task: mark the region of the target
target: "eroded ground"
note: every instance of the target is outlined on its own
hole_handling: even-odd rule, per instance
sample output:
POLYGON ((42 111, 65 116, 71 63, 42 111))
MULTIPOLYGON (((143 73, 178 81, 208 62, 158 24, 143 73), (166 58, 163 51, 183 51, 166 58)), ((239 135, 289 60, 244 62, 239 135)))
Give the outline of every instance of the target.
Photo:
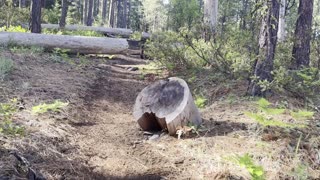
MULTIPOLYGON (((244 98, 237 98, 231 101, 227 98, 229 90, 213 84, 207 85, 216 100, 213 104, 202 110, 204 124, 198 133, 182 139, 171 137, 164 133, 160 133, 160 138, 148 140, 149 136, 140 131, 132 116, 132 108, 137 94, 147 85, 158 78, 154 74, 140 75, 142 71, 130 71, 125 68, 132 65, 127 61, 91 57, 87 63, 81 63, 79 58, 72 58, 72 63, 54 62, 49 54, 41 54, 11 53, 5 50, 2 55, 13 59, 15 63, 15 69, 4 81, 1 85, 1 102, 5 102, 16 96, 24 107, 14 117, 14 122, 26 126, 27 134, 23 137, 16 138, 12 137, 0 137, 0 179, 25 178, 27 173, 26 166, 18 163, 12 152, 17 152, 29 161, 31 168, 36 172, 38 177, 44 176, 48 179, 250 179, 250 175, 247 170, 230 160, 234 156, 249 153, 257 164, 261 165, 266 173, 266 179, 298 179, 307 175, 309 179, 316 179, 320 177, 319 127, 309 128, 295 132, 288 132, 280 128, 268 128, 262 132, 258 132, 256 123, 248 118, 244 113, 254 108, 254 103, 244 98), (51 102, 58 99, 69 103, 66 109, 58 113, 50 112, 40 115, 35 115, 30 112, 32 107, 44 102, 51 102), (298 142, 300 137, 302 143, 298 142)), ((319 122, 318 118, 314 118, 314 123, 319 122)))

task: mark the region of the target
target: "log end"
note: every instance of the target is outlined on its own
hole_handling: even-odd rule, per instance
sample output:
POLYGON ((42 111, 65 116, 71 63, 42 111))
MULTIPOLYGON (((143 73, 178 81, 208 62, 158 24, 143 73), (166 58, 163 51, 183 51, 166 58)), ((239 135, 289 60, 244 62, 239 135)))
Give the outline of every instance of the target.
POLYGON ((195 105, 191 94, 186 82, 179 78, 174 77, 166 80, 161 80, 154 83, 148 86, 141 91, 138 96, 135 103, 133 115, 141 128, 146 131, 151 131, 168 130, 170 135, 175 135, 178 127, 183 127, 190 123, 194 125, 200 125, 202 122, 199 111, 195 105))

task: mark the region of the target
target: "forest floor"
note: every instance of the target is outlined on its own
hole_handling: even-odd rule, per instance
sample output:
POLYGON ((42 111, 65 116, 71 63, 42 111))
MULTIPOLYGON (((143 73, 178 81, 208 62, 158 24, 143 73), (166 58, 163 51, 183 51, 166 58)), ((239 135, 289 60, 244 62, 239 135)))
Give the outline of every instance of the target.
MULTIPOLYGON (((114 59, 92 57, 83 63, 80 58, 69 58, 68 63, 55 61, 50 54, 13 53, 5 50, 0 54, 14 60, 15 67, 12 73, 6 77, 0 86, 0 102, 4 103, 16 97, 22 107, 13 117, 13 123, 26 127, 26 133, 23 137, 0 136, 0 179, 18 179, 26 177, 27 171, 25 165, 18 162, 11 152, 17 152, 29 162, 29 167, 33 169, 40 178, 41 174, 48 179, 252 179, 248 169, 255 169, 256 165, 261 165, 265 174, 266 179, 320 179, 320 140, 319 136, 320 128, 315 126, 293 131, 281 128, 265 128, 261 133, 256 122, 245 115, 245 111, 252 111, 255 107, 255 101, 243 96, 246 86, 244 82, 233 82, 226 86, 222 86, 218 82, 202 83, 207 92, 212 92, 207 105, 201 112, 204 122, 202 128, 194 135, 180 139, 161 132, 159 137, 149 135, 140 130, 132 115, 132 111, 136 96, 143 88, 166 74, 148 73, 143 75, 142 65, 132 65, 125 61, 114 59), (59 112, 52 112, 36 115, 31 112, 32 107, 44 103, 54 102, 54 100, 69 101, 69 105, 59 112), (247 153, 252 156, 255 165, 244 168, 233 160, 237 155, 242 156, 247 153), (141 68, 137 71, 129 71, 125 66, 137 66, 141 68)), ((318 113, 313 120, 315 124, 320 122, 318 113)), ((295 100, 288 100, 290 104, 297 104, 295 100)), ((190 86, 197 87, 197 83, 190 86)))

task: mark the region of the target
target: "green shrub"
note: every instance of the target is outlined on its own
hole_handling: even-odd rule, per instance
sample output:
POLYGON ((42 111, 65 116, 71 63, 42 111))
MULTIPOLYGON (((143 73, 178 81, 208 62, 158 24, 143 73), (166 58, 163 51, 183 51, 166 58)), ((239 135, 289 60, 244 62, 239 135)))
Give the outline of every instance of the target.
POLYGON ((30 11, 29 8, 22 8, 14 7, 11 0, 3 3, 0 1, 1 4, 0 9, 0 22, 1 26, 3 24, 6 26, 4 27, 9 27, 13 25, 15 26, 18 25, 24 24, 28 24, 30 15, 30 11))
POLYGON ((1 57, 0 55, 0 79, 2 79, 13 70, 14 66, 14 64, 12 60, 5 57, 1 57))

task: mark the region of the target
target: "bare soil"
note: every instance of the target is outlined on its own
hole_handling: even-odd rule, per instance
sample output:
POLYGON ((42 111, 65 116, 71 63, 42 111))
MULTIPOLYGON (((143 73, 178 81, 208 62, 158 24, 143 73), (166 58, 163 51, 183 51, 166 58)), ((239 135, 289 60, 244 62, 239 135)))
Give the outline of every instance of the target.
MULTIPOLYGON (((28 173, 28 167, 32 169, 38 178, 44 177, 48 179, 251 179, 247 170, 230 160, 237 155, 251 154, 256 163, 264 168, 267 179, 300 179, 305 176, 309 179, 320 179, 320 150, 319 127, 307 128, 303 130, 289 131, 279 128, 267 128, 261 132, 255 122, 244 115, 245 112, 255 108, 253 102, 243 97, 237 97, 231 101, 228 95, 232 93, 237 95, 245 93, 245 86, 240 83, 234 83, 230 86, 222 86, 217 82, 202 84, 211 95, 209 105, 201 111, 204 122, 203 126, 198 133, 179 139, 169 136, 164 132, 156 132, 160 138, 149 138, 152 136, 140 130, 132 115, 132 109, 136 96, 145 86, 162 77, 154 74, 141 75, 141 68, 138 72, 126 70, 128 66, 135 66, 126 61, 90 57, 88 64, 82 64, 79 58, 71 58, 73 63, 55 62, 49 54, 14 54, 5 50, 1 55, 14 59, 15 69, 0 85, 0 102, 6 102, 15 96, 24 107, 14 116, 14 123, 26 126, 27 134, 22 137, 10 137, 0 136, 0 179, 25 179, 28 173), (58 99, 69 103, 68 107, 60 112, 50 112, 40 115, 31 114, 32 107, 45 102, 52 102, 58 99), (13 151, 17 153, 28 161, 29 165, 21 163, 12 155, 13 151)), ((195 83, 190 87, 200 87, 195 83)), ((315 118, 314 123, 319 122, 319 118, 315 118)))

